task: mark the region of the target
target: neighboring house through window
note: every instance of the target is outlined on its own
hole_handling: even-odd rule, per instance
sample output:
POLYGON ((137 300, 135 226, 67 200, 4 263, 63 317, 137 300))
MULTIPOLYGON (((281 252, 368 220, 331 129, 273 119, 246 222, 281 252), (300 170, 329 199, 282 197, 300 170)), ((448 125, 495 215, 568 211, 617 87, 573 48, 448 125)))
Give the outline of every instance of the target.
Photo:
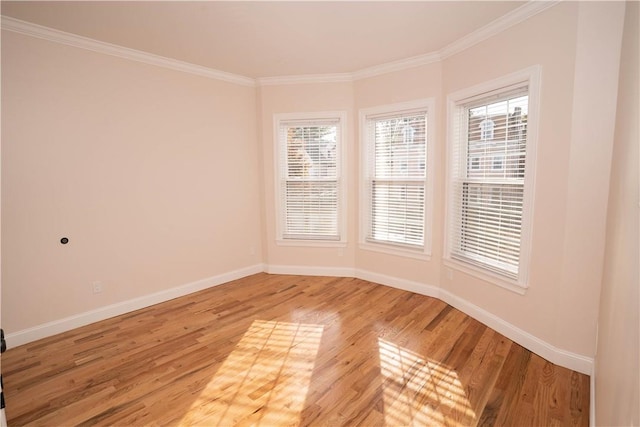
POLYGON ((471 168, 472 170, 476 170, 480 169, 480 158, 478 157, 471 157, 471 168))
POLYGON ((422 100, 413 102, 365 109, 360 111, 361 123, 362 176, 361 223, 361 248, 417 257, 427 257, 430 251, 431 188, 432 184, 429 152, 431 143, 429 117, 433 110, 433 100, 422 100))
POLYGON ((480 122, 479 126, 481 130, 481 139, 484 140, 490 140, 494 138, 494 129, 495 123, 489 118, 485 118, 480 122))
POLYGON ((345 113, 284 114, 275 116, 276 144, 278 239, 281 243, 291 243, 312 242, 316 244, 344 242, 345 238, 343 223, 343 201, 344 193, 341 176, 342 162, 342 130, 344 126, 345 113))
POLYGON ((516 285, 521 289, 527 287, 528 263, 530 247, 533 174, 535 170, 535 152, 536 136, 534 132, 538 100, 539 72, 536 67, 449 96, 450 130, 448 145, 449 153, 447 226, 446 231, 446 258, 452 265, 478 274, 501 285, 516 285))

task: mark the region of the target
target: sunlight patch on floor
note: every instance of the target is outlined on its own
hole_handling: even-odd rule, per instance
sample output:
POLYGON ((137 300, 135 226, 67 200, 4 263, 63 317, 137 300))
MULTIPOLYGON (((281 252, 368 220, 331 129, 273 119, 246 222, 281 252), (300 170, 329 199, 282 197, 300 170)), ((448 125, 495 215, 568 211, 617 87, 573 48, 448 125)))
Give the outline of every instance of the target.
POLYGON ((182 425, 233 425, 237 424, 258 425, 296 425, 300 419, 300 413, 304 405, 323 331, 323 325, 291 323, 255 320, 240 341, 199 396, 181 422, 182 425))
POLYGON ((464 389, 455 372, 444 365, 431 360, 383 339, 379 339, 379 348, 381 368, 383 379, 383 392, 385 421, 386 425, 412 425, 445 426, 468 425, 473 424, 476 415, 471 408, 464 389))

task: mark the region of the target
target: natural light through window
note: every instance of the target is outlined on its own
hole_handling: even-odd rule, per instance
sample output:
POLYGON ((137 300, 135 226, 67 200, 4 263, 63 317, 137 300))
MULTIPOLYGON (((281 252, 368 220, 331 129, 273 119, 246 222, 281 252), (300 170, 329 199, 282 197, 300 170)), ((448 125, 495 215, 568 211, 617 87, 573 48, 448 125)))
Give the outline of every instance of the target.
POLYGON ((528 286, 528 273, 532 239, 532 215, 534 207, 534 184, 538 116, 540 67, 532 67, 512 74, 453 93, 448 96, 448 111, 449 131, 448 136, 447 213, 445 259, 450 265, 522 294, 528 286))
POLYGON ((434 107, 433 99, 425 99, 410 102, 376 107, 360 110, 362 142, 361 180, 362 184, 361 201, 362 224, 361 229, 361 246, 366 249, 416 257, 427 257, 430 253, 431 236, 430 231, 432 203, 432 151, 433 127, 430 123, 434 107))
POLYGON ((455 371, 442 364, 423 357, 411 351, 383 339, 378 339, 382 377, 385 420, 386 425, 397 425, 460 426, 473 424, 476 418, 476 414, 471 408, 464 389, 455 371))
POLYGON ((343 180, 341 176, 343 167, 343 131, 346 115, 340 112, 276 114, 274 118, 277 184, 276 191, 278 222, 278 244, 299 245, 339 246, 345 242, 344 221, 345 192, 343 180))
POLYGON ((182 425, 234 425, 238 424, 272 426, 277 425, 297 425, 300 420, 300 413, 304 405, 323 331, 323 325, 306 324, 255 320, 235 348, 199 396, 181 422, 182 425))

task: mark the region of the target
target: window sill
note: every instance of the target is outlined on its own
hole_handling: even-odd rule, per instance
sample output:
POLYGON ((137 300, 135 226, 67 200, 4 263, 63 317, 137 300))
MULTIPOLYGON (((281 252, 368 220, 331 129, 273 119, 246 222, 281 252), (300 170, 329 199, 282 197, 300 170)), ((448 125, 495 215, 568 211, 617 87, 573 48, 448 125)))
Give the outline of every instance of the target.
POLYGON ((379 243, 361 242, 359 248, 364 250, 382 253, 425 261, 430 261, 431 259, 430 253, 426 253, 421 249, 413 249, 396 246, 389 244, 379 243))
POLYGON ((520 284, 516 281, 473 265, 455 259, 447 258, 443 260, 445 266, 472 276, 489 283, 521 295, 525 294, 529 286, 520 284))
POLYGON ((343 248, 347 247, 347 241, 327 240, 305 240, 283 239, 277 239, 275 243, 279 246, 300 247, 315 247, 338 248, 343 248))

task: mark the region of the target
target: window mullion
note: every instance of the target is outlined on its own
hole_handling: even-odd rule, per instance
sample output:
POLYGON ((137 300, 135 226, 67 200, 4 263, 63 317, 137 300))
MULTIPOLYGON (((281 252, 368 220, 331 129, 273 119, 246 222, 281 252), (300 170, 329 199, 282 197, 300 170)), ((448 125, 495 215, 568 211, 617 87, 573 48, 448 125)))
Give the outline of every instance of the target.
POLYGON ((276 116, 279 184, 278 210, 280 220, 279 238, 292 241, 302 240, 319 241, 342 241, 342 233, 340 221, 341 197, 340 175, 341 171, 341 117, 322 118, 314 117, 296 118, 298 117, 285 118, 276 116))
POLYGON ((450 257, 517 279, 519 271, 520 250, 524 204, 524 178, 520 165, 524 159, 522 143, 525 134, 528 115, 528 92, 520 84, 516 91, 511 86, 502 93, 493 91, 490 97, 474 97, 472 102, 459 101, 454 109, 458 121, 454 131, 456 141, 452 147, 451 215, 448 232, 450 257))

